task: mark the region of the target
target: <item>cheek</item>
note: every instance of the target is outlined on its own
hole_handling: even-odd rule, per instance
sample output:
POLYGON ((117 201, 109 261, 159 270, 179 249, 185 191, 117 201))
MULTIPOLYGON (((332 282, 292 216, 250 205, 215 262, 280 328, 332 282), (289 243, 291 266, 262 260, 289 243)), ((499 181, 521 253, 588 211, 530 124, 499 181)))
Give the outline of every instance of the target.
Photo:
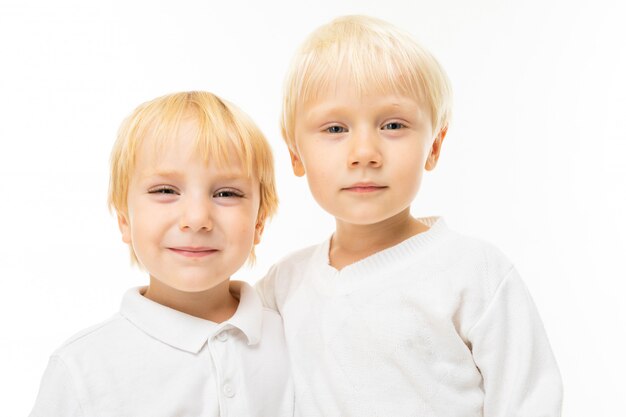
POLYGON ((311 189, 315 191, 322 191, 329 188, 332 183, 332 177, 329 173, 329 169, 320 169, 320 167, 314 167, 306 172, 307 177, 307 181, 311 189))
POLYGON ((313 169, 307 172, 307 181, 311 195, 312 195, 316 202, 326 210, 331 210, 335 201, 336 194, 335 193, 339 187, 338 180, 338 170, 330 168, 322 169, 313 169))
POLYGON ((132 221, 131 234, 132 240, 134 247, 144 247, 143 243, 147 241, 152 239, 155 231, 154 226, 148 227, 149 223, 148 219, 142 216, 138 216, 132 221))
POLYGON ((235 244, 252 244, 253 241, 257 217, 257 212, 248 207, 242 207, 239 209, 234 210, 231 208, 225 209, 222 218, 224 221, 223 226, 225 235, 235 244))
POLYGON ((333 152, 326 152, 314 155, 308 153, 306 159, 303 158, 303 162, 305 169, 308 182, 312 190, 324 190, 336 182, 340 167, 344 161, 340 161, 333 152))
POLYGON ((160 206, 156 208, 152 205, 144 204, 140 202, 129 207, 131 227, 131 234, 135 244, 145 240, 152 239, 164 233, 171 221, 168 217, 169 210, 159 210, 160 206))
POLYGON ((412 172, 419 176, 423 171, 429 154, 429 147, 427 150, 427 145, 422 141, 416 140, 412 142, 407 141, 405 145, 394 149, 393 158, 395 162, 394 165, 408 175, 412 172))
POLYGON ((394 177, 405 187, 407 192, 416 192, 419 188, 423 175, 426 158, 421 149, 412 148, 405 151, 402 156, 398 156, 395 160, 396 161, 390 168, 394 170, 394 177), (412 155, 409 159, 405 156, 412 155))

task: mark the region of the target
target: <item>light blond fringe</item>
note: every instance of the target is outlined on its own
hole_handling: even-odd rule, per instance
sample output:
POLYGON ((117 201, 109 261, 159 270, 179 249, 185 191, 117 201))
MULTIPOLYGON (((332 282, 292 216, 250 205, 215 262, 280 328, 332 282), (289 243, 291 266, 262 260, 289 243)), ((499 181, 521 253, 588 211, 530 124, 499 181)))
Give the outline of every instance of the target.
POLYGON ((336 19, 314 31, 305 41, 295 55, 285 80, 281 126, 281 134, 292 152, 297 152, 295 144, 295 126, 298 107, 318 99, 320 94, 324 94, 338 82, 348 79, 360 95, 371 93, 395 93, 409 96, 417 100, 423 100, 430 109, 433 132, 437 134, 447 127, 451 116, 452 94, 449 80, 443 69, 434 57, 407 34, 388 23, 379 19, 363 16, 345 16, 336 19))

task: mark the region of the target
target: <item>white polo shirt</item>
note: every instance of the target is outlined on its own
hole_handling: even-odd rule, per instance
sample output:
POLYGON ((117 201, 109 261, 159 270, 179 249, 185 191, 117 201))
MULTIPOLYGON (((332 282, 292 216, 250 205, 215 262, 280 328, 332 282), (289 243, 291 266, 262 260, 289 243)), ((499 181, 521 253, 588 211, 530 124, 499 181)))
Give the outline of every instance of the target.
POLYGON ((219 324, 188 315, 156 303, 142 296, 143 288, 133 288, 124 295, 120 312, 105 322, 80 332, 68 341, 51 356, 31 417, 71 416, 106 417, 213 416, 258 417, 293 416, 293 394, 281 318, 277 313, 263 307, 254 290, 247 283, 232 281, 229 289, 240 301, 237 311, 231 319, 219 324))

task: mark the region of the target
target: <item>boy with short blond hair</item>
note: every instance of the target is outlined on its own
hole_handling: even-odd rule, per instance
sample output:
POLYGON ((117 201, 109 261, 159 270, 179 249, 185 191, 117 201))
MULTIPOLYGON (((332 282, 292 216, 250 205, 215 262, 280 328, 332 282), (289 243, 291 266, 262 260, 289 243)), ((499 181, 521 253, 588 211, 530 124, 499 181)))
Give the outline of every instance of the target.
POLYGON ((452 95, 448 79, 438 62, 406 34, 378 19, 348 15, 314 31, 296 55, 287 77, 283 110, 282 133, 288 146, 295 175, 306 176, 315 201, 336 218, 336 232, 325 242, 292 254, 274 266, 257 287, 266 305, 282 314, 296 392, 296 416, 436 416, 499 417, 560 415, 562 391, 559 372, 536 308, 512 263, 494 246, 451 231, 440 217, 412 218, 409 207, 419 190, 423 171, 435 169, 448 128, 452 95))
POLYGON ((248 284, 229 280, 252 254, 254 245, 259 243, 265 220, 273 214, 277 206, 271 150, 262 133, 248 117, 233 105, 208 92, 183 92, 160 97, 138 107, 122 124, 111 158, 110 205, 116 212, 123 240, 129 245, 132 259, 149 273, 150 286, 130 289, 123 298, 120 311, 111 318, 74 336, 52 355, 31 416, 134 416, 258 416, 291 416, 293 412, 293 393, 286 356, 281 318, 275 312, 264 309, 254 290, 248 284))

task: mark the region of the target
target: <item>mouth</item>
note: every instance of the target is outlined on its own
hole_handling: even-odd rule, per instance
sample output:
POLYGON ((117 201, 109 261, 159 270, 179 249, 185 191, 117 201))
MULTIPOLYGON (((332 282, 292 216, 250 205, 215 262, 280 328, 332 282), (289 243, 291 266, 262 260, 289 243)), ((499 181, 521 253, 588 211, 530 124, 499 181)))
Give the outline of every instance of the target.
POLYGON ((356 193, 371 193, 383 190, 388 188, 388 186, 379 185, 379 184, 371 182, 359 182, 343 188, 340 190, 356 193))
POLYGON ((190 258, 199 258, 203 257, 208 256, 217 252, 218 250, 213 248, 207 247, 167 247, 170 251, 179 255, 190 258))

